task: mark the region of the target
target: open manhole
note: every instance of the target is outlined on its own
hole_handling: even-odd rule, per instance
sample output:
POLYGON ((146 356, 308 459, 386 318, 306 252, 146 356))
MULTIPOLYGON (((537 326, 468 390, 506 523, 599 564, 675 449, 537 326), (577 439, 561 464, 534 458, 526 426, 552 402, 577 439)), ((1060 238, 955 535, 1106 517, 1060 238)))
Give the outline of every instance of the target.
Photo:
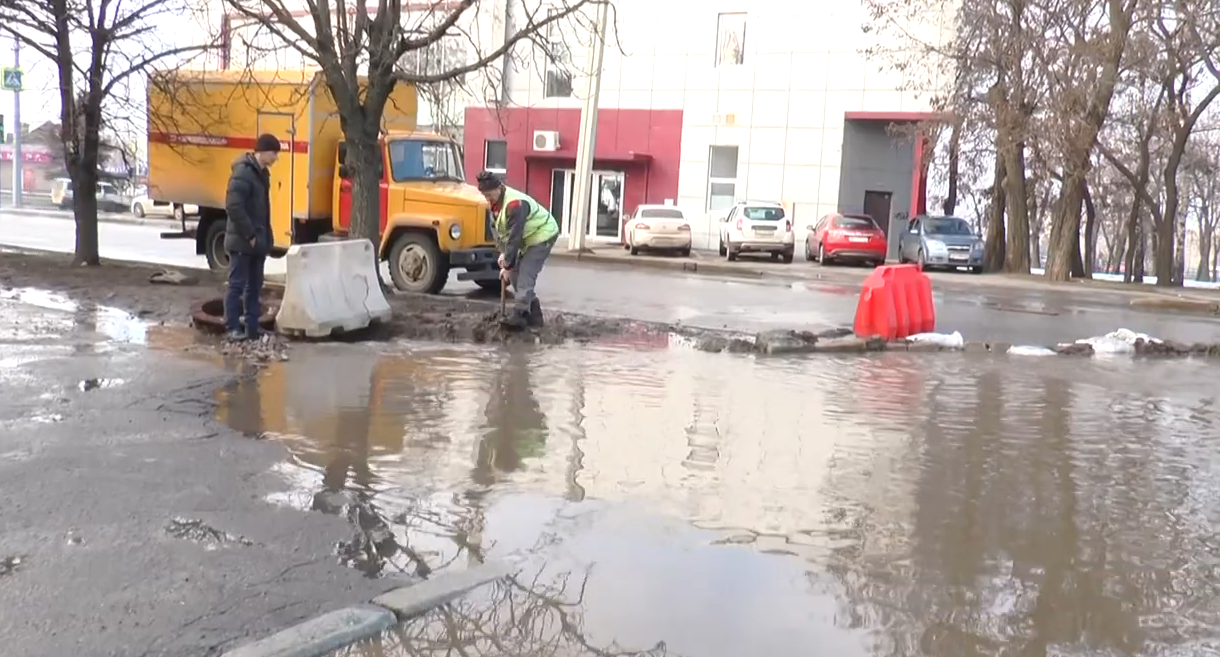
MULTIPOLYGON (((220 334, 224 332, 224 311, 222 298, 215 298, 193 304, 191 311, 192 324, 201 331, 220 334)), ((263 299, 261 303, 262 307, 259 322, 261 328, 269 331, 274 330, 276 317, 281 303, 278 299, 263 299)))

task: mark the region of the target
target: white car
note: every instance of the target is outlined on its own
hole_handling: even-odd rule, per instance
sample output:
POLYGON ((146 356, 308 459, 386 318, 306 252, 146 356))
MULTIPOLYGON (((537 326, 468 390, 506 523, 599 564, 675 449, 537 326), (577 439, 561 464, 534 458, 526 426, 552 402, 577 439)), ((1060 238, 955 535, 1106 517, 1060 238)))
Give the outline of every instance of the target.
POLYGON ((641 205, 633 218, 629 219, 625 226, 625 247, 633 255, 637 255, 642 250, 662 250, 675 251, 684 257, 690 256, 692 245, 691 227, 682 210, 672 206, 662 205, 641 205))
POLYGON ((132 201, 130 211, 135 217, 158 216, 171 216, 180 220, 186 215, 198 214, 198 207, 194 205, 175 204, 168 202, 154 201, 145 194, 138 197, 132 201))
POLYGON ((741 253, 768 253, 774 258, 780 258, 786 263, 793 262, 795 238, 791 219, 787 217, 782 205, 771 202, 744 202, 734 205, 720 222, 719 254, 734 262, 741 253))

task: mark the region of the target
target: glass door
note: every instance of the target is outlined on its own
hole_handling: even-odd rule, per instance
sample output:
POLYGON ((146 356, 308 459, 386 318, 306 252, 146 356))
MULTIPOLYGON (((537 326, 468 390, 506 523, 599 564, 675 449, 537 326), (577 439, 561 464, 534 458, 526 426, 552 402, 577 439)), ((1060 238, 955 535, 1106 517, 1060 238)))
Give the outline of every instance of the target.
MULTIPOLYGON (((618 239, 622 217, 624 174, 618 171, 594 171, 590 178, 590 208, 586 228, 586 236, 592 237, 618 239)), ((551 180, 550 208, 561 228, 562 234, 566 235, 576 228, 575 215, 575 171, 571 169, 553 169, 551 180)))
POLYGON ((607 238, 619 238, 622 219, 622 209, 624 174, 616 171, 600 171, 593 174, 591 213, 588 236, 592 237, 607 238))

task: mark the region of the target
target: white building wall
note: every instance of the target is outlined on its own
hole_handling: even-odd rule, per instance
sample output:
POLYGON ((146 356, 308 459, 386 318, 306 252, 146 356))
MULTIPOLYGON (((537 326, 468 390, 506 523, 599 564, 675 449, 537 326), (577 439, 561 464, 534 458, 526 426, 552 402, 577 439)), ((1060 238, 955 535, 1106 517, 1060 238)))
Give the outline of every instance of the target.
MULTIPOLYGON (((798 218, 814 218, 837 207, 844 113, 855 111, 928 111, 929 90, 905 88, 901 77, 861 53, 874 42, 861 28, 869 19, 864 9, 855 2, 756 0, 747 3, 698 0, 615 0, 615 15, 608 35, 599 106, 629 109, 684 109, 679 203, 689 211, 703 213, 708 209, 709 153, 713 145, 731 145, 739 148, 734 197, 782 201, 792 205, 798 218), (717 66, 718 20, 725 14, 746 14, 742 64, 717 66)), ((526 67, 514 70, 510 83, 510 101, 523 107, 581 107, 587 83, 588 38, 579 38, 580 29, 568 28, 565 35, 572 43, 573 94, 569 97, 546 98, 543 67, 526 56, 526 67)), ((946 36, 955 7, 948 1, 941 12, 910 28, 934 41, 946 36)), ((923 86, 938 88, 948 81, 941 78, 923 86)))

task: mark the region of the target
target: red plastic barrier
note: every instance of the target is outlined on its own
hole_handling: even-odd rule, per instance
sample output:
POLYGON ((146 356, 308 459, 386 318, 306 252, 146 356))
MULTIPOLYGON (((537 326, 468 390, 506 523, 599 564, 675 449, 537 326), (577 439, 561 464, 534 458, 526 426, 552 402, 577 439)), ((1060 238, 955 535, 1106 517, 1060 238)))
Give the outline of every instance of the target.
POLYGON ((902 339, 914 334, 932 332, 935 328, 935 312, 932 297, 930 279, 914 265, 889 265, 879 267, 864 281, 853 325, 853 331, 858 337, 891 340, 902 339))

